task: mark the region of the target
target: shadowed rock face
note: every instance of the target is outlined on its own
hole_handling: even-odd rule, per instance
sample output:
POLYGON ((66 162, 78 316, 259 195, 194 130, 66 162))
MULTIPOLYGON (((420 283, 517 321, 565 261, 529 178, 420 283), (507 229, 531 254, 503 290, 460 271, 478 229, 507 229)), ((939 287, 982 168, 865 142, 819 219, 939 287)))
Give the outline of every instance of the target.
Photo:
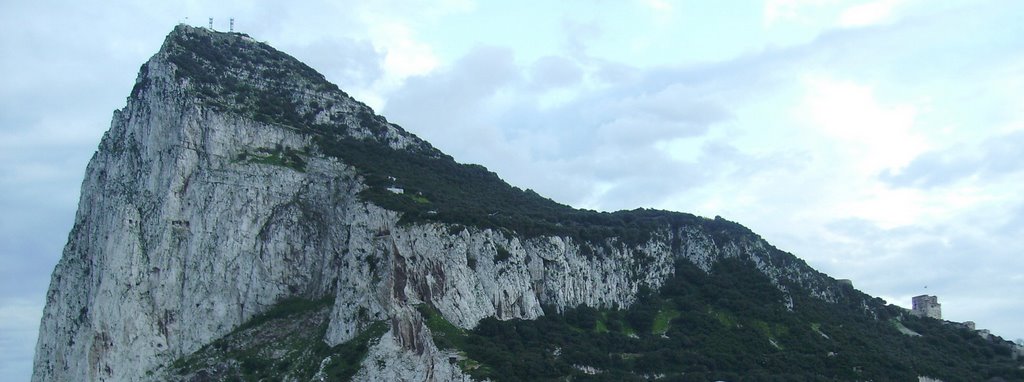
POLYGON ((706 270, 720 258, 748 258, 785 293, 798 286, 829 302, 848 290, 745 230, 728 230, 722 221, 688 217, 679 223, 650 226, 644 241, 628 242, 612 235, 590 242, 569 234, 523 235, 501 227, 483 228, 446 221, 402 221, 403 211, 384 208, 362 196, 369 187, 361 170, 324 151, 324 140, 349 139, 426 159, 447 158, 427 143, 376 115, 304 64, 244 35, 178 26, 143 68, 126 106, 117 112, 85 172, 79 209, 62 258, 53 273, 36 352, 33 381, 74 380, 163 380, 171 362, 194 352, 287 297, 317 299, 333 296, 323 341, 332 346, 348 341, 377 321, 389 322, 390 328, 371 348, 357 380, 462 380, 467 378, 436 348, 415 304, 431 304, 450 323, 469 329, 485 317, 532 319, 543 315, 542 303, 560 309, 582 304, 596 307, 629 306, 642 287, 658 288, 672 273, 674 261, 685 259, 706 270))

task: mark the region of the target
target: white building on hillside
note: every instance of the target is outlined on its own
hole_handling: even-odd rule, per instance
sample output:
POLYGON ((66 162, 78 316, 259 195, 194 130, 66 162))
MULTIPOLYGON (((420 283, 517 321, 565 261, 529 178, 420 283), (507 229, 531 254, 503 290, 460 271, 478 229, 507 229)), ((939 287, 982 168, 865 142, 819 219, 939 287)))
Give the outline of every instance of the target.
POLYGON ((929 317, 937 319, 941 319, 941 306, 937 301, 937 296, 921 295, 912 298, 912 308, 911 313, 920 317, 929 317))

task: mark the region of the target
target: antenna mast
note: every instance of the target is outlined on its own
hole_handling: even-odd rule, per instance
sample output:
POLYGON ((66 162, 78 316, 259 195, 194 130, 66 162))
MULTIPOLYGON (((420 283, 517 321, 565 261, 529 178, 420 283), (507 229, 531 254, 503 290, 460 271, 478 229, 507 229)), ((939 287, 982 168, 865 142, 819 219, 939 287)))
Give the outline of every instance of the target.
POLYGON ((209 19, 209 29, 213 30, 213 19, 211 16, 209 19))
POLYGON ((233 32, 234 30, 234 18, 230 18, 229 21, 229 32, 233 32))

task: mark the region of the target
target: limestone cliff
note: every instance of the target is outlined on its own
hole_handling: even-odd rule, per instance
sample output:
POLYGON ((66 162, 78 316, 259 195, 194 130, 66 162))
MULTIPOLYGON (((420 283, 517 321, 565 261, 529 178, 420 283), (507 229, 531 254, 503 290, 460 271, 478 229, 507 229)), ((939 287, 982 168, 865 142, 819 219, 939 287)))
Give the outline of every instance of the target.
MULTIPOLYGON (((52 276, 35 357, 33 381, 89 380, 94 381, 163 380, 172 361, 193 353, 286 298, 333 298, 324 339, 328 346, 346 342, 376 322, 388 322, 389 330, 375 342, 356 380, 467 380, 433 344, 416 305, 427 303, 453 324, 469 329, 486 317, 531 319, 544 315, 543 304, 561 309, 582 304, 596 307, 629 306, 643 286, 656 289, 672 274, 675 261, 686 260, 706 270, 718 260, 731 257, 750 259, 784 294, 797 287, 829 302, 849 290, 733 223, 681 215, 642 226, 641 239, 629 240, 611 231, 583 236, 556 229, 526 233, 513 225, 465 223, 428 205, 416 213, 376 200, 402 195, 381 190, 380 179, 400 185, 403 179, 379 171, 370 173, 348 154, 365 147, 395 155, 460 166, 422 140, 378 116, 305 65, 244 35, 178 26, 143 68, 126 106, 118 111, 87 169, 75 223, 61 259, 52 276)), ((517 191, 524 199, 536 194, 517 191)))

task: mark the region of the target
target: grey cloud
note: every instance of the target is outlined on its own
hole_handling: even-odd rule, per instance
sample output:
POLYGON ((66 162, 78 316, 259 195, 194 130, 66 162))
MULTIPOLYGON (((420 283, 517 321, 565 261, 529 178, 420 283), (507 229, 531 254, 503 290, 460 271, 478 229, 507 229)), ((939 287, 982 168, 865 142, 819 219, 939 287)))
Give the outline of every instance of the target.
POLYGON ((1024 130, 1019 130, 993 137, 977 145, 958 145, 944 150, 928 152, 914 159, 909 165, 897 172, 887 171, 880 174, 879 178, 893 186, 902 187, 929 188, 947 186, 966 179, 975 179, 985 181, 1024 171, 1024 138, 1024 130))
POLYGON ((722 106, 712 106, 702 97, 688 97, 698 91, 663 85, 652 89, 623 89, 622 93, 602 94, 549 109, 541 109, 533 101, 533 92, 539 90, 528 85, 528 77, 517 74, 520 69, 511 65, 511 58, 496 61, 478 52, 461 60, 449 70, 412 80, 388 103, 386 115, 401 122, 461 160, 477 160, 511 180, 528 179, 535 183, 518 185, 534 188, 561 201, 572 203, 587 199, 596 182, 612 184, 612 188, 602 200, 614 200, 619 197, 631 204, 615 203, 616 208, 646 206, 670 193, 672 187, 667 174, 686 174, 685 179, 704 179, 704 172, 681 166, 650 146, 656 141, 680 137, 695 137, 705 133, 709 125, 724 119, 729 115, 722 106), (499 88, 514 91, 513 104, 491 116, 479 109, 499 88), (501 69, 484 82, 479 76, 495 67, 501 69), (538 167, 554 174, 550 177, 536 175, 538 167), (493 155, 495 150, 504 151, 503 157, 493 155))
POLYGON ((600 125, 597 129, 598 134, 608 144, 631 146, 648 146, 656 142, 683 137, 694 137, 704 135, 712 125, 730 119, 732 114, 723 105, 708 99, 708 95, 685 85, 673 84, 651 94, 646 93, 617 102, 608 114, 613 119, 600 125))
POLYGON ((909 165, 897 172, 887 170, 879 174, 879 178, 888 184, 899 187, 909 187, 928 188, 947 185, 973 174, 977 169, 977 160, 950 157, 955 153, 939 152, 930 152, 921 155, 914 159, 909 165))
MULTIPOLYGON (((446 70, 410 80, 389 102, 385 113, 461 160, 477 161, 512 179, 539 169, 560 174, 549 181, 546 177, 522 176, 536 183, 520 184, 569 203, 588 199, 597 184, 612 185, 605 197, 590 203, 626 208, 648 206, 678 192, 664 179, 693 179, 683 187, 703 187, 722 176, 749 176, 786 161, 772 154, 761 158, 747 156, 725 143, 703 148, 700 164, 680 164, 652 147, 656 142, 679 138, 699 138, 709 133, 715 126, 733 118, 733 109, 755 96, 785 83, 775 62, 781 59, 776 52, 763 57, 748 57, 713 65, 688 66, 642 71, 620 64, 584 58, 582 63, 592 74, 611 68, 621 72, 607 87, 554 107, 540 107, 535 100, 545 88, 533 84, 548 72, 559 72, 569 59, 544 59, 528 68, 515 67, 511 57, 496 48, 475 50, 446 70), (502 108, 489 109, 484 106, 494 99, 500 88, 502 108), (564 187, 564 179, 573 179, 573 187, 564 187), (637 204, 625 206, 622 200, 637 204), (490 155, 499 150, 503 156, 490 155)), ((556 82, 564 76, 553 76, 556 82)))
POLYGON ((1024 203, 1020 203, 1015 208, 1011 208, 1010 216, 1006 223, 1002 224, 1002 232, 1006 233, 1005 237, 1020 237, 1024 232, 1024 203))
MULTIPOLYGON (((423 125, 424 118, 428 121, 435 119, 428 116, 442 114, 456 117, 460 113, 473 113, 477 105, 486 100, 502 87, 519 79, 520 73, 511 51, 505 48, 481 46, 475 48, 449 68, 440 72, 408 79, 404 87, 389 99, 387 109, 388 113, 423 125)), ((428 122, 426 128, 435 127, 428 122)))
POLYGON ((565 45, 568 52, 573 56, 578 58, 587 57, 587 45, 593 40, 601 37, 604 33, 601 27, 594 23, 581 22, 567 19, 563 21, 562 26, 566 39, 565 45))
POLYGON ((686 121, 695 125, 709 125, 731 118, 731 113, 719 102, 713 99, 718 94, 702 89, 674 83, 654 94, 645 94, 627 101, 624 106, 634 108, 669 119, 686 121))
POLYGON ((655 207, 663 204, 666 198, 670 197, 674 190, 694 185, 698 176, 694 176, 692 181, 688 181, 689 175, 686 168, 682 171, 676 171, 665 173, 660 177, 648 177, 636 179, 624 179, 615 185, 602 196, 602 203, 600 207, 607 210, 633 209, 639 207, 655 207))
POLYGON ((576 85, 580 82, 583 76, 582 69, 574 61, 564 57, 556 56, 547 56, 539 59, 531 65, 530 74, 530 80, 533 87, 540 90, 545 90, 553 88, 558 88, 576 85))
POLYGON ((859 218, 843 218, 832 221, 824 226, 833 233, 841 235, 845 237, 858 239, 858 241, 865 241, 879 243, 890 238, 897 237, 901 239, 906 239, 915 235, 930 234, 934 234, 933 231, 924 229, 919 227, 901 227, 885 229, 867 220, 859 218))
POLYGON ((658 150, 627 150, 612 148, 607 148, 578 158, 575 162, 580 172, 592 174, 596 180, 613 181, 620 181, 630 179, 637 181, 663 173, 666 168, 676 164, 658 150))
POLYGON ((599 60, 595 60, 593 64, 596 68, 592 77, 604 83, 612 85, 622 84, 634 81, 641 75, 641 70, 626 64, 599 60))
MULTIPOLYGON (((449 68, 423 76, 409 78, 403 88, 390 98, 383 112, 389 118, 409 127, 415 132, 451 154, 466 153, 471 150, 501 150, 494 140, 503 140, 502 134, 487 123, 487 118, 483 115, 483 105, 495 94, 503 88, 522 80, 520 70, 515 64, 511 50, 495 47, 476 47, 449 68)), ((455 156, 461 160, 472 160, 479 155, 468 157, 455 156)))
POLYGON ((631 209, 639 207, 651 207, 660 205, 678 189, 696 186, 707 179, 709 169, 699 164, 675 162, 658 150, 622 150, 614 148, 606 148, 571 158, 539 161, 539 164, 548 165, 549 183, 531 186, 536 189, 553 190, 558 194, 545 194, 555 197, 559 201, 578 205, 579 202, 586 201, 587 207, 605 210, 631 209), (575 190, 565 190, 563 185, 567 179, 573 179, 572 183, 577 186, 575 190), (601 194, 593 194, 599 189, 601 194), (602 187, 595 187, 598 183, 602 187))
POLYGON ((598 127, 597 132, 602 141, 616 146, 641 147, 648 147, 655 142, 679 137, 696 136, 707 131, 707 126, 691 124, 684 122, 663 119, 647 114, 625 115, 598 127))
MULTIPOLYGON (((550 119, 530 126, 534 129, 541 129, 557 136, 560 141, 572 146, 589 145, 591 150, 606 146, 641 146, 663 140, 681 137, 693 137, 705 134, 710 126, 732 118, 731 106, 717 101, 723 90, 708 87, 700 83, 691 83, 688 79, 672 78, 657 82, 650 82, 644 79, 628 82, 594 94, 585 95, 570 103, 549 111, 545 115, 550 119), (596 129, 598 136, 591 136, 596 129)), ((566 152, 574 152, 570 147, 566 152)))
POLYGON ((322 40, 288 50, 291 54, 324 74, 328 80, 335 83, 342 89, 351 88, 363 88, 371 85, 383 75, 383 55, 374 48, 373 44, 366 40, 344 39, 332 39, 330 40, 322 40))
MULTIPOLYGON (((687 192, 721 182, 740 185, 769 177, 780 171, 788 171, 795 167, 794 163, 803 160, 798 156, 776 155, 752 155, 744 153, 725 140, 712 140, 702 144, 694 162, 673 160, 660 150, 609 147, 579 158, 575 167, 569 170, 574 173, 584 174, 593 182, 599 182, 609 188, 599 200, 593 201, 598 208, 610 210, 661 206, 687 192)), ((734 189, 730 187, 723 187, 717 191, 727 199, 734 189)))

